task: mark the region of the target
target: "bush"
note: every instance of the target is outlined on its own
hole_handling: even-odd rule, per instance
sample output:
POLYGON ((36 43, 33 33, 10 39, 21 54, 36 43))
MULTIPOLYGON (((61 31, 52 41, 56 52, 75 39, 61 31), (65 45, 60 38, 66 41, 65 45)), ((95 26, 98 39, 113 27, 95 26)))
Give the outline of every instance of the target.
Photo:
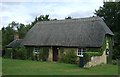
POLYGON ((31 47, 26 47, 27 53, 27 59, 30 60, 34 60, 33 55, 33 49, 35 48, 31 47))
POLYGON ((48 53, 49 49, 47 48, 40 48, 40 58, 42 61, 46 61, 48 57, 48 53))
POLYGON ((87 54, 92 57, 93 56, 100 56, 104 53, 96 52, 85 52, 83 53, 87 54))
POLYGON ((21 60, 27 59, 27 51, 25 47, 19 47, 21 48, 17 48, 15 54, 14 54, 16 59, 23 59, 21 60))
POLYGON ((65 54, 62 53, 60 56, 59 62, 69 63, 72 64, 76 64, 76 60, 77 58, 76 54, 72 51, 70 51, 65 54))
POLYGON ((7 58, 11 58, 12 57, 11 53, 13 53, 13 49, 11 48, 7 48, 5 51, 5 56, 3 57, 7 58))
POLYGON ((89 53, 84 53, 84 64, 85 64, 91 60, 91 55, 87 54, 89 53))
POLYGON ((117 65, 117 60, 112 60, 112 64, 115 65, 117 65))

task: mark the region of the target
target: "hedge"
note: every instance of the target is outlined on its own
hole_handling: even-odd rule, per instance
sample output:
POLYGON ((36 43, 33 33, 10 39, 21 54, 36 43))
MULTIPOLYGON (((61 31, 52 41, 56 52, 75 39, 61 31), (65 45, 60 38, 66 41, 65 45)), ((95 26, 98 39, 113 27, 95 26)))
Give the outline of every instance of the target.
POLYGON ((20 47, 16 48, 6 48, 5 52, 5 56, 3 57, 7 58, 20 59, 25 60, 23 59, 27 59, 27 51, 25 47, 20 47))

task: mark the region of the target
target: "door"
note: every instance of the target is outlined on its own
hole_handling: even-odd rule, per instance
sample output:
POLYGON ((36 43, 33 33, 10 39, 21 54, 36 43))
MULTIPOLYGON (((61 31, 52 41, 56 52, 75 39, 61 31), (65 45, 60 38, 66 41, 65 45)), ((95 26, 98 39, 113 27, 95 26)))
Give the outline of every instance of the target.
POLYGON ((57 47, 53 47, 53 61, 57 61, 58 59, 58 51, 57 47))

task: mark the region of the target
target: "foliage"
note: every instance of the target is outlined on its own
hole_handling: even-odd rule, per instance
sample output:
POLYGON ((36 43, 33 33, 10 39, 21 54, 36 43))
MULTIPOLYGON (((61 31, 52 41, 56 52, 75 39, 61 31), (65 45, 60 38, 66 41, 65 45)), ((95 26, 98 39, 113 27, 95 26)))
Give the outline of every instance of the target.
POLYGON ((99 52, 99 51, 97 52, 84 52, 83 56, 84 54, 84 60, 85 64, 90 61, 92 56, 101 56, 103 54, 99 52))
POLYGON ((84 52, 90 56, 100 56, 104 53, 97 52, 84 52))
POLYGON ((18 37, 22 39, 23 38, 24 38, 25 35, 29 29, 29 27, 27 27, 23 24, 20 23, 18 27, 17 25, 17 34, 20 36, 18 37))
POLYGON ((102 48, 87 48, 85 51, 87 52, 83 52, 89 55, 90 56, 101 56, 103 52, 102 53, 102 48))
POLYGON ((27 53, 27 59, 30 60, 34 60, 33 53, 34 48, 32 47, 26 47, 27 53))
POLYGON ((39 21, 49 21, 50 19, 49 20, 49 15, 40 15, 38 18, 37 16, 33 22, 30 23, 32 24, 23 25, 25 24, 19 23, 18 23, 14 21, 10 23, 9 23, 7 27, 3 27, 2 30, 2 49, 5 50, 5 46, 7 45, 14 40, 14 35, 17 34, 18 34, 20 39, 23 39, 28 31, 39 21))
POLYGON ((112 60, 112 64, 115 65, 119 64, 117 62, 119 61, 115 60, 112 60))
POLYGON ((14 52, 12 48, 8 48, 7 50, 6 48, 6 53, 4 57, 9 58, 11 58, 12 55, 10 54, 14 52))
POLYGON ((33 22, 31 22, 31 27, 35 25, 37 22, 42 21, 49 21, 50 19, 49 20, 49 15, 40 15, 38 18, 37 16, 33 22))
POLYGON ((103 7, 101 7, 97 10, 95 10, 95 14, 100 17, 103 18, 103 19, 108 26, 114 33, 114 48, 113 55, 113 59, 116 59, 120 58, 120 50, 119 52, 120 48, 120 39, 119 41, 120 37, 120 25, 119 27, 120 21, 119 23, 120 19, 120 2, 104 2, 104 3, 103 7))
POLYGON ((73 17, 69 16, 65 18, 65 20, 69 19, 73 19, 71 18, 73 17))
POLYGON ((93 54, 87 53, 83 53, 84 57, 84 64, 88 63, 91 59, 91 58, 94 54, 94 51, 93 54))
POLYGON ((14 33, 16 32, 12 29, 13 28, 9 26, 5 28, 3 26, 2 31, 2 47, 4 50, 5 46, 5 45, 9 44, 14 38, 14 33))
POLYGON ((66 52, 66 54, 62 53, 61 52, 59 62, 68 63, 72 64, 76 64, 76 60, 77 58, 76 54, 72 51, 68 51, 70 52, 66 52))
POLYGON ((27 51, 25 47, 19 47, 21 48, 16 48, 15 51, 16 51, 14 56, 15 56, 16 59, 22 59, 23 60, 27 59, 27 51))
POLYGON ((48 57, 49 48, 40 48, 40 58, 42 61, 46 61, 48 57))

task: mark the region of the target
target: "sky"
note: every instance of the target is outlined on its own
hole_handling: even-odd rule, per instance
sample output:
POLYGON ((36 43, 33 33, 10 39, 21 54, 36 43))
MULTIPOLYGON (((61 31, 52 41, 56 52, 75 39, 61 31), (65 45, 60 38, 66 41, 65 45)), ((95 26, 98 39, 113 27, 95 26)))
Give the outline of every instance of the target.
POLYGON ((0 2, 0 30, 3 26, 5 27, 10 23, 13 21, 15 21, 19 23, 28 24, 32 22, 32 20, 33 22, 36 16, 37 16, 49 14, 49 18, 52 19, 65 19, 65 17, 71 16, 73 18, 79 18, 90 17, 94 15, 95 9, 98 10, 100 6, 103 6, 103 0, 88 0, 90 1, 86 0, 48 0, 50 1, 46 0, 15 0, 7 1, 9 0, 4 0, 0 2))

